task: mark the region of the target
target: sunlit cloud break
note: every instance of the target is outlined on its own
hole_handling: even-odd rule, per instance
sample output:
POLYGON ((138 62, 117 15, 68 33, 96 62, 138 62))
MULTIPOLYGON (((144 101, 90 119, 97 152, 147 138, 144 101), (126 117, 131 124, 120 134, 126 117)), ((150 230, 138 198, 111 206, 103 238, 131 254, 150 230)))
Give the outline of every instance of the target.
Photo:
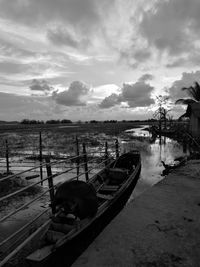
MULTIPOLYGON (((0 91, 2 95, 0 102, 1 120, 21 120, 26 116, 33 119, 37 114, 37 118, 45 119, 71 116, 71 120, 75 119, 88 120, 95 117, 103 119, 124 119, 128 118, 137 119, 147 119, 153 106, 157 95, 168 94, 173 104, 179 98, 185 97, 182 87, 192 85, 195 81, 200 82, 200 71, 199 67, 200 45, 199 31, 200 21, 199 13, 200 9, 200 2, 195 0, 187 1, 178 0, 158 1, 130 1, 116 0, 106 1, 88 0, 66 1, 60 0, 56 1, 50 0, 33 1, 29 0, 17 1, 0 0, 0 91), (13 106, 9 111, 3 102, 13 106), (20 108, 17 103, 23 103, 20 108)), ((174 117, 179 117, 180 109, 173 108, 174 117)))

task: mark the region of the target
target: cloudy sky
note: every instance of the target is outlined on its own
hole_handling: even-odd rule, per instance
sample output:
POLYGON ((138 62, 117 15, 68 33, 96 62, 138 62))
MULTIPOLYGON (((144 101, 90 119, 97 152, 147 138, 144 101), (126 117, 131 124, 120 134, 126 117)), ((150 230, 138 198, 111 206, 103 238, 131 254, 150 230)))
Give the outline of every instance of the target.
MULTIPOLYGON (((200 0, 100 0, 0 0, 0 120, 47 119, 96 120, 115 119, 150 119, 156 107, 155 100, 158 95, 170 95, 172 103, 177 99, 185 96, 181 90, 182 86, 190 86, 196 81, 200 82, 200 15, 200 0)), ((183 108, 175 105, 172 109, 172 115, 176 117, 183 113, 183 108)))

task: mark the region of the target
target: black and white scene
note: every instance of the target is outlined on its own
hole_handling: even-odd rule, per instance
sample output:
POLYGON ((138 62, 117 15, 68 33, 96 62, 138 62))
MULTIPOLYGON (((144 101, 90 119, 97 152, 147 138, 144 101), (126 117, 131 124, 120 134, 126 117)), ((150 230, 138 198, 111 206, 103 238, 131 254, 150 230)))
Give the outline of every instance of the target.
POLYGON ((200 266, 200 91, 200 0, 41 0, 0 0, 0 267, 196 267, 200 266))

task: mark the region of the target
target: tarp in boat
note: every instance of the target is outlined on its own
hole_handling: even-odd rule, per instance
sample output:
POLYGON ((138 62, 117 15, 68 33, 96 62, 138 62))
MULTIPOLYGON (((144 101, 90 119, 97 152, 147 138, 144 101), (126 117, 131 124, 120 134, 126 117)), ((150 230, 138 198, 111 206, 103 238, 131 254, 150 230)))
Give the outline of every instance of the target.
POLYGON ((75 180, 73 181, 69 181, 65 182, 59 186, 56 192, 55 196, 54 205, 63 208, 63 209, 66 214, 71 213, 77 216, 81 219, 95 215, 97 211, 97 199, 96 192, 93 186, 83 181, 79 181, 75 180))

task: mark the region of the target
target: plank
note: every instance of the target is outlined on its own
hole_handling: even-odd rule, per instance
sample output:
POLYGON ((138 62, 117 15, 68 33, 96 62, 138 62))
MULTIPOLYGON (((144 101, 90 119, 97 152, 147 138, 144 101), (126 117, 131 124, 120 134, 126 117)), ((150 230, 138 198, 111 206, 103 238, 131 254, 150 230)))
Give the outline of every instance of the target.
MULTIPOLYGON (((26 259, 30 264, 42 262, 46 260, 52 253, 52 248, 53 250, 54 245, 50 245, 46 246, 40 249, 38 249, 28 256, 27 257, 26 259)), ((38 266, 40 266, 39 264, 38 266)))
POLYGON ((101 194, 102 193, 97 193, 97 197, 107 200, 109 200, 113 199, 113 196, 109 195, 101 194))
POLYGON ((118 191, 119 187, 119 186, 108 185, 104 185, 100 190, 101 191, 110 191, 114 192, 118 191))

